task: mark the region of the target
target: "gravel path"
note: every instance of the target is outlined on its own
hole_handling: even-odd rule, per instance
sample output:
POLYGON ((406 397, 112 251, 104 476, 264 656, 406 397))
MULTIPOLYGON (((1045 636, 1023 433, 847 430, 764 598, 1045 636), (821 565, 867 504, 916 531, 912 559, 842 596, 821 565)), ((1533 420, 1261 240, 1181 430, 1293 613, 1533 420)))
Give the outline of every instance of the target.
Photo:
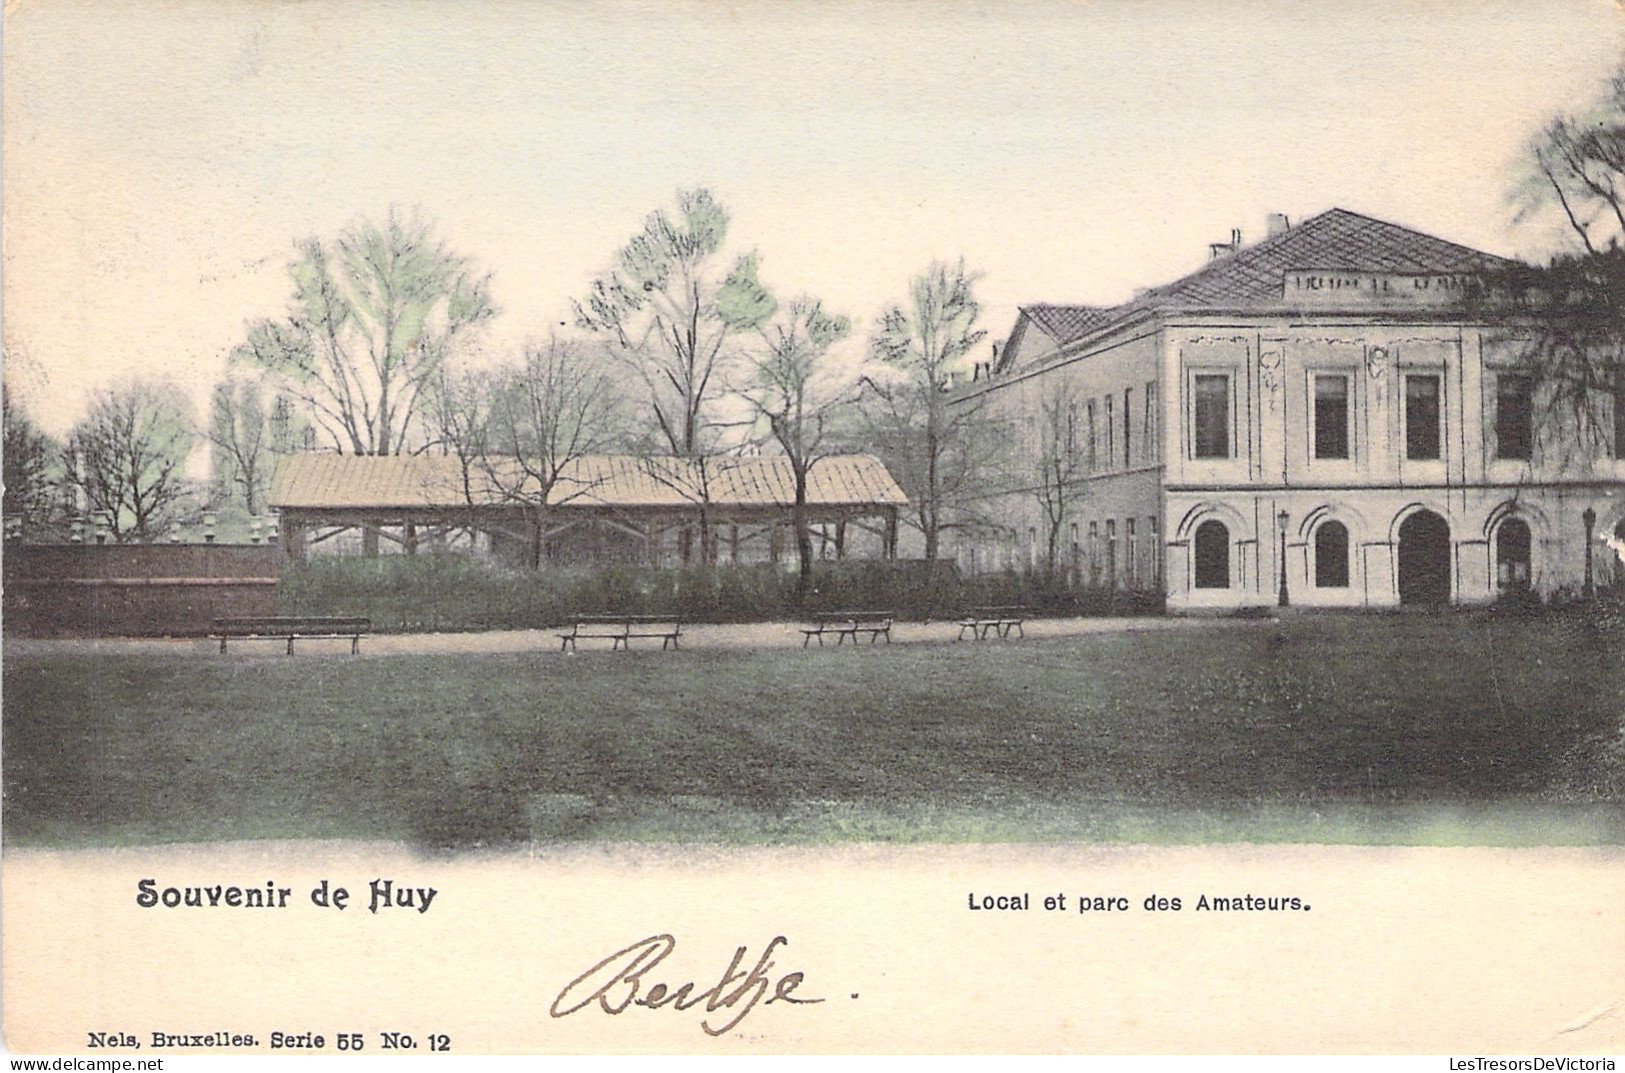
MULTIPOLYGON (((509 653, 539 651, 559 652, 559 641, 554 632, 546 630, 510 630, 462 633, 378 634, 362 638, 361 656, 412 653, 509 653)), ((56 653, 138 654, 189 653, 218 656, 218 642, 206 639, 126 638, 71 639, 7 638, 3 644, 6 654, 41 655, 56 653)), ((1154 630, 1206 630, 1249 626, 1253 621, 1236 619, 1146 617, 1102 618, 1035 619, 1025 624, 1026 638, 1033 639, 1154 630)), ((797 621, 742 624, 699 624, 683 627, 683 649, 732 649, 801 647, 803 640, 797 621)), ((925 623, 899 622, 891 632, 895 644, 955 643, 960 629, 951 621, 925 623)), ((295 655, 349 655, 350 641, 299 640, 295 655)), ((234 642, 230 655, 283 657, 283 648, 279 642, 234 642)), ((581 641, 581 654, 610 649, 607 641, 581 641)), ((634 641, 636 650, 659 650, 657 641, 634 641)), ((990 645, 1020 643, 1019 636, 1004 642, 995 638, 980 643, 990 645)), ((835 642, 825 639, 826 648, 835 642)))

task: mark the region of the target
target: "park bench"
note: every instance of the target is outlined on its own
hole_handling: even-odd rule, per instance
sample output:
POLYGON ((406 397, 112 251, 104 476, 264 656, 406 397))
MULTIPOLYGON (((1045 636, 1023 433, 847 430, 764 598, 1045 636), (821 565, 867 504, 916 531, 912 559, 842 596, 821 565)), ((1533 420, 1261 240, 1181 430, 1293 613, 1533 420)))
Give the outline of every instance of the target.
POLYGON ((958 620, 960 631, 957 639, 964 639, 968 630, 976 640, 985 640, 991 632, 1006 640, 1012 628, 1018 632, 1018 636, 1024 637, 1023 623, 1027 613, 1027 608, 1016 606, 973 607, 958 620))
POLYGON ((568 629, 557 634, 561 639, 561 651, 575 652, 578 639, 608 639, 612 641, 612 650, 629 649, 631 640, 637 638, 662 638, 662 649, 678 648, 682 622, 673 616, 609 615, 582 615, 575 618, 568 629))
POLYGON ((210 637, 220 639, 220 653, 225 654, 229 640, 274 640, 286 642, 286 654, 292 656, 295 639, 351 639, 351 654, 357 654, 361 636, 370 631, 370 619, 358 617, 303 616, 218 617, 212 620, 210 637))
POLYGON ((856 646, 859 633, 868 633, 871 645, 880 636, 884 635, 889 645, 894 614, 889 611, 841 611, 813 613, 801 628, 804 638, 804 649, 815 636, 822 647, 824 635, 832 633, 837 636, 837 646, 850 636, 856 646))

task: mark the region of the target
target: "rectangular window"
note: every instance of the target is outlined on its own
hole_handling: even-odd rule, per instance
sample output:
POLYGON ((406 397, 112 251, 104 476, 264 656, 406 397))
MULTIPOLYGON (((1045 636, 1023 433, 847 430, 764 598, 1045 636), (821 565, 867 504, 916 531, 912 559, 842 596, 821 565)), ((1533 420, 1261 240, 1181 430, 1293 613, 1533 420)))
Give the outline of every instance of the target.
POLYGON ((1142 457, 1147 464, 1154 464, 1158 459, 1158 447, 1156 438, 1155 415, 1155 381, 1145 384, 1144 418, 1142 422, 1142 457))
POLYGON ((1440 379, 1436 374, 1405 376, 1405 408, 1406 458, 1413 460, 1435 460, 1440 458, 1440 379))
POLYGON ((1161 585, 1163 551, 1159 538, 1159 524, 1156 516, 1150 516, 1147 520, 1151 556, 1152 576, 1153 585, 1161 585))
POLYGON ((1086 405, 1087 418, 1088 458, 1088 471, 1092 473, 1097 470, 1097 442, 1096 403, 1094 399, 1090 399, 1086 405))
POLYGON ((1125 521, 1125 550, 1128 587, 1132 589, 1137 586, 1137 553, 1136 520, 1128 517, 1125 521))
POLYGON ((1230 435, 1229 426, 1230 406, 1229 391, 1230 377, 1223 374, 1202 374, 1194 376, 1193 438, 1193 456, 1198 459, 1221 459, 1230 457, 1230 435))
POLYGON ((1107 469, 1111 468, 1115 461, 1115 397, 1109 394, 1105 399, 1104 423, 1105 431, 1105 442, 1104 459, 1107 469))
POLYGON ((1346 459, 1350 458, 1349 443, 1350 408, 1349 403, 1349 378, 1345 375, 1315 375, 1314 383, 1314 458, 1319 459, 1346 459))
POLYGON ((1124 389, 1123 423, 1124 433, 1124 460, 1125 468, 1132 467, 1132 451, 1131 447, 1132 441, 1131 419, 1132 411, 1132 389, 1124 389))
POLYGON ((1497 377, 1496 434, 1496 457, 1502 459, 1529 460, 1532 455, 1532 384, 1528 375, 1507 373, 1497 377))
POLYGON ((1098 522, 1090 521, 1088 530, 1089 540, 1089 561, 1090 583, 1093 587, 1099 584, 1099 543, 1098 522))
POLYGON ((1106 560, 1105 564, 1106 582, 1109 587, 1115 588, 1117 580, 1117 537, 1115 520, 1106 520, 1106 560))

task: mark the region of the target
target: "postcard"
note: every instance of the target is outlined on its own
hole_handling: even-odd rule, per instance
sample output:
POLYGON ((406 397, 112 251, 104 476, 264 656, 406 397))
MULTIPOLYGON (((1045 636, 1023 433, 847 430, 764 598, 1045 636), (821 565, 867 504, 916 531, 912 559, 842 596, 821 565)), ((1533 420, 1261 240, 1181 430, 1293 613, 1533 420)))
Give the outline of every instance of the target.
POLYGON ((1547 1056, 1551 1068, 1613 1068, 1625 1014, 1625 318, 1625 80, 1617 5, 1143 4, 271 3, 9 3, 4 48, 5 519, 0 965, 7 1050, 157 1064, 162 1058, 654 1053, 1450 1054, 1547 1056))

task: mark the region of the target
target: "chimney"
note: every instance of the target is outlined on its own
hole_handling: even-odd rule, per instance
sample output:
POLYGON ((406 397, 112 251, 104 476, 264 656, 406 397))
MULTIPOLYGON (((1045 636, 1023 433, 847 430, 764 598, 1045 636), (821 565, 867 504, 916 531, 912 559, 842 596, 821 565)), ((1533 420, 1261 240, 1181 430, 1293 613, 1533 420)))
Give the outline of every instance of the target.
POLYGON ((1230 234, 1230 239, 1228 243, 1210 243, 1210 260, 1216 260, 1224 256, 1235 252, 1241 248, 1243 239, 1241 229, 1232 228, 1230 234))
POLYGON ((1269 213, 1266 219, 1267 238, 1273 238, 1285 233, 1290 229, 1290 221, 1284 213, 1269 213))

